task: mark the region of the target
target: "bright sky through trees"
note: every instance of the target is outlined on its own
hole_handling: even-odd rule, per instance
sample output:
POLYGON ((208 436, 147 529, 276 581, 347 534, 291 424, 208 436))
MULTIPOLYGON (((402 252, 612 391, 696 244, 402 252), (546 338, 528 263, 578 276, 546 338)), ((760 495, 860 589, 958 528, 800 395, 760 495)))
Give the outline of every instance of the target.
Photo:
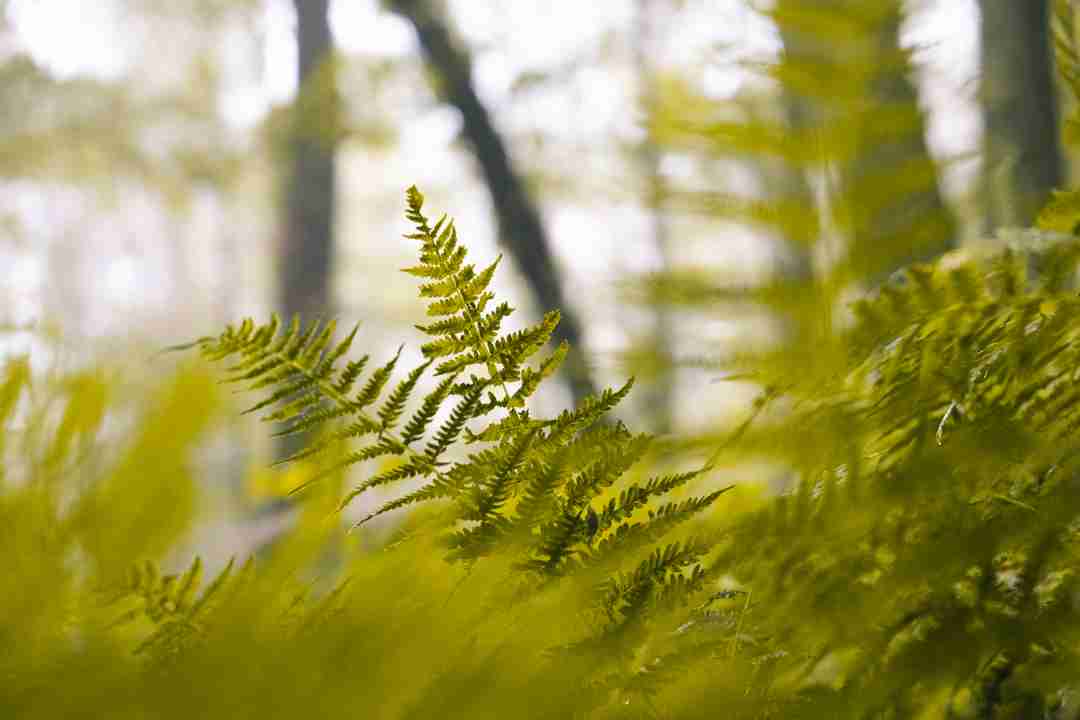
MULTIPOLYGON (((586 3, 569 0, 460 0, 450 3, 452 14, 463 36, 479 47, 495 44, 501 34, 515 53, 477 54, 476 72, 479 88, 489 101, 497 101, 518 72, 552 69, 583 48, 599 41, 607 29, 630 24, 634 5, 627 0, 586 3)), ((83 74, 115 79, 136 62, 139 50, 123 26, 123 16, 115 0, 10 0, 9 16, 22 42, 36 60, 60 77, 83 74)), ((925 48, 922 58, 927 64, 922 92, 932 109, 931 142, 938 152, 961 152, 973 149, 972 126, 976 114, 970 102, 959 107, 957 91, 967 91, 962 100, 970 100, 977 60, 977 9, 973 0, 922 0, 905 34, 907 44, 925 48)), ((690 3, 681 26, 664 48, 658 64, 677 63, 703 47, 719 45, 730 65, 709 64, 702 80, 707 91, 716 96, 734 93, 748 78, 736 63, 776 51, 778 44, 769 25, 755 17, 744 0, 712 0, 690 3)), ((230 122, 249 127, 273 104, 287 99, 295 90, 293 15, 289 0, 264 0, 259 26, 264 55, 257 87, 235 87, 223 104, 230 122)), ((338 44, 345 52, 378 57, 401 57, 413 51, 415 41, 407 22, 379 8, 378 0, 338 0, 331 6, 331 24, 338 44)))
MULTIPOLYGON (((575 180, 593 188, 621 179, 612 152, 640 138, 636 81, 629 66, 605 59, 604 42, 624 42, 634 33, 634 0, 451 0, 447 5, 454 26, 469 45, 478 92, 508 137, 548 136, 575 162, 575 180), (544 92, 511 94, 512 87, 526 77, 545 74, 560 79, 544 92)), ((370 109, 399 135, 393 152, 368 153, 364 148, 348 148, 339 155, 349 216, 341 218, 338 234, 348 244, 338 271, 350 307, 368 308, 384 298, 375 267, 398 267, 398 257, 374 258, 405 249, 369 242, 372 237, 395 237, 399 189, 415 182, 430 188, 454 188, 452 205, 479 252, 496 252, 489 208, 465 152, 453 144, 461 122, 452 109, 373 103, 370 109), (383 197, 395 199, 391 207, 383 207, 383 197)), ((62 79, 81 75, 129 83, 142 92, 144 80, 152 86, 172 55, 139 26, 140 0, 9 0, 7 7, 16 42, 42 66, 62 79)), ((978 17, 975 0, 920 0, 904 34, 905 44, 918 47, 923 68, 920 89, 929 111, 929 145, 939 157, 961 155, 979 148, 979 115, 976 99, 978 17)), ((251 6, 253 21, 224 22, 215 37, 195 38, 213 53, 221 70, 218 110, 243 144, 272 108, 290 99, 297 84, 292 0, 237 0, 237 6, 251 6)), ((739 63, 771 56, 779 46, 771 25, 755 14, 747 0, 688 0, 659 33, 652 61, 654 69, 696 67, 701 90, 714 98, 732 97, 754 79, 739 63)), ((593 307, 612 307, 612 297, 594 298, 589 292, 612 292, 603 279, 655 268, 659 260, 647 237, 647 223, 639 207, 615 201, 600 208, 553 196, 544 200, 546 217, 558 254, 575 260, 565 271, 570 295, 593 307)), ((335 0, 329 16, 337 44, 357 69, 390 59, 419 64, 413 32, 407 21, 382 9, 379 0, 335 0)), ((133 233, 141 244, 128 253, 100 252, 109 296, 125 297, 128 280, 144 276, 168 258, 147 261, 161 243, 161 229, 143 224, 133 233)), ((594 316, 588 340, 598 350, 620 346, 622 318, 594 316)), ((956 195, 973 176, 976 163, 963 162, 943 171, 947 189, 956 195)), ((750 237, 724 235, 723 246, 741 263, 750 262, 757 246, 750 237)), ((25 284, 42 275, 40 259, 25 259, 25 284)), ((220 236, 221 218, 210 218, 207 243, 220 236)), ((680 172, 679 156, 664 158, 664 172, 680 172)), ((80 242, 96 242, 88 229, 80 242)), ((114 235, 115 221, 101 231, 114 235)), ((124 317, 104 310, 105 318, 124 317)))

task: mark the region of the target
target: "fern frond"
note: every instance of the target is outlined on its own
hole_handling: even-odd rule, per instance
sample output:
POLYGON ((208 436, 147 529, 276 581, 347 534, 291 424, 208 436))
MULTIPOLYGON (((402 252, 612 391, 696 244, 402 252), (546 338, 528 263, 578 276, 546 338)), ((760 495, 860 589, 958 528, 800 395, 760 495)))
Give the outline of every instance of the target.
POLYGON ((653 478, 643 484, 634 484, 622 490, 617 498, 612 498, 599 514, 598 531, 602 533, 615 524, 630 517, 639 509, 645 506, 651 498, 660 496, 679 488, 699 477, 703 474, 698 470, 653 478))
POLYGON ((484 390, 482 385, 478 385, 455 406, 450 417, 440 428, 428 444, 425 453, 432 463, 437 462, 444 452, 450 448, 460 435, 465 427, 466 422, 476 417, 476 409, 484 390))
POLYGON ((337 383, 333 386, 336 393, 342 395, 347 395, 350 391, 355 382, 363 372, 370 358, 367 354, 357 360, 348 362, 344 370, 340 375, 337 383))
POLYGON ((500 445, 491 458, 480 462, 493 466, 493 470, 476 486, 465 500, 461 519, 472 520, 482 523, 491 521, 493 517, 505 504, 510 496, 520 468, 524 465, 528 453, 537 437, 538 429, 533 428, 512 442, 507 442, 500 445))
POLYGON ((383 515, 396 510, 418 504, 443 499, 449 499, 454 497, 460 492, 460 487, 452 481, 448 475, 437 475, 429 483, 414 491, 403 496, 387 502, 355 523, 353 529, 357 528, 383 515))
POLYGON ((422 438, 433 419, 449 395, 456 380, 456 376, 451 376, 443 380, 436 389, 425 398, 421 406, 409 420, 403 429, 401 441, 407 446, 422 438))
POLYGON ((229 579, 234 564, 232 560, 200 594, 204 565, 197 555, 183 575, 162 575, 155 564, 149 561, 135 566, 131 570, 129 584, 120 597, 130 596, 139 600, 139 606, 111 622, 110 627, 124 625, 144 615, 157 626, 133 651, 137 656, 152 650, 175 653, 203 634, 204 620, 222 588, 229 579))
POLYGON ((270 391, 250 411, 263 411, 265 420, 285 423, 280 435, 304 432, 328 422, 341 423, 285 461, 309 458, 347 441, 367 440, 326 465, 292 492, 299 492, 325 477, 377 458, 393 458, 389 467, 356 483, 340 502, 341 509, 366 491, 411 480, 421 481, 419 488, 383 503, 356 523, 360 526, 392 511, 426 502, 451 501, 452 521, 462 526, 445 538, 450 559, 473 561, 495 552, 510 535, 525 541, 523 565, 550 579, 570 570, 574 557, 591 558, 601 537, 617 545, 616 537, 656 540, 680 520, 704 509, 717 495, 659 507, 635 534, 618 525, 656 499, 692 480, 696 473, 665 476, 626 487, 598 513, 595 507, 646 453, 651 438, 632 434, 622 423, 600 424, 630 391, 633 380, 616 389, 606 389, 552 419, 534 418, 524 404, 561 365, 569 349, 564 342, 534 367, 527 364, 549 341, 560 319, 557 311, 548 312, 537 324, 507 332, 502 328, 514 310, 505 302, 486 309, 494 298, 489 289, 499 259, 478 270, 470 263, 453 222, 444 216, 432 226, 423 213, 423 196, 414 188, 409 190, 407 216, 416 229, 408 236, 420 242, 420 264, 406 271, 423 279, 419 294, 428 300, 428 314, 442 318, 416 327, 430 339, 421 347, 425 360, 384 396, 403 349, 369 374, 359 391, 353 390, 367 367, 368 355, 337 368, 352 347, 358 328, 334 345, 334 323, 303 326, 297 318, 283 331, 276 317, 263 327, 247 321, 200 345, 205 356, 214 360, 237 354, 241 359, 229 369, 230 377, 270 391), (432 366, 439 384, 423 397, 397 437, 394 433, 425 373, 432 366), (433 422, 452 397, 456 398, 447 418, 429 434, 433 422), (464 445, 482 447, 454 460, 445 458, 464 445))
POLYGON ((374 371, 367 382, 356 397, 355 404, 356 408, 363 408, 368 406, 376 400, 390 379, 402 352, 404 346, 399 346, 397 352, 386 364, 374 371))
POLYGON ((511 398, 508 404, 511 407, 524 407, 525 401, 534 394, 542 382, 553 375, 563 363, 569 351, 569 345, 563 340, 553 354, 544 360, 536 370, 528 367, 523 368, 520 375, 520 386, 511 398))
POLYGON ((594 458, 585 469, 577 473, 566 486, 566 493, 568 507, 577 508, 609 487, 643 456, 653 439, 645 434, 633 436, 623 427, 617 427, 613 436, 599 441, 597 445, 590 447, 589 452, 594 458))
POLYGON ((227 564, 218 574, 210 584, 201 594, 198 599, 191 605, 189 615, 193 618, 197 618, 206 613, 222 588, 224 587, 231 577, 235 562, 235 558, 230 558, 227 564))
POLYGON ((559 439, 568 437, 595 424, 615 407, 629 394, 634 382, 632 378, 617 390, 605 389, 597 396, 589 396, 582 401, 577 408, 565 411, 549 424, 548 439, 559 439))
POLYGON ((609 617, 625 622, 638 618, 649 604, 661 599, 669 604, 676 597, 681 599, 689 592, 698 590, 704 577, 703 569, 696 565, 707 550, 701 543, 692 542, 675 542, 656 549, 631 572, 610 580, 602 603, 609 617), (677 573, 694 565, 690 578, 684 580, 677 573))
POLYGON ((532 532, 534 526, 543 518, 548 515, 557 500, 556 492, 564 483, 569 475, 568 459, 570 455, 570 449, 565 446, 554 449, 549 447, 547 453, 549 457, 543 461, 533 461, 528 474, 531 479, 522 491, 521 498, 516 507, 513 519, 514 525, 523 531, 532 532))
POLYGON ((619 524, 597 543, 595 548, 586 561, 587 566, 606 566, 612 564, 644 547, 656 542, 676 527, 698 515, 715 503, 720 497, 731 490, 734 486, 728 486, 702 496, 689 498, 680 502, 675 501, 664 504, 648 512, 647 520, 619 524))
POLYGON ((480 442, 498 442, 507 437, 515 435, 532 427, 543 426, 549 423, 545 421, 532 419, 528 410, 517 410, 511 404, 511 409, 506 417, 490 424, 478 433, 465 428, 464 435, 468 444, 474 444, 480 442))
MULTIPOLYGON (((431 472, 434 466, 426 457, 412 456, 405 460, 401 464, 377 474, 357 486, 344 497, 339 505, 339 509, 343 509, 355 498, 371 489, 422 476, 431 472)), ((389 445, 381 444, 368 449, 367 454, 363 451, 349 456, 346 461, 341 464, 342 468, 357 462, 388 454, 400 454, 400 446, 394 445, 392 450, 388 450, 389 445)))
POLYGON ((407 402, 424 371, 429 367, 432 361, 428 361, 415 369, 394 390, 379 410, 378 413, 383 431, 392 429, 403 412, 407 402))
POLYGON ((311 410, 286 427, 271 434, 271 437, 278 438, 309 432, 324 424, 340 418, 346 417, 355 411, 349 404, 336 407, 330 406, 311 410))

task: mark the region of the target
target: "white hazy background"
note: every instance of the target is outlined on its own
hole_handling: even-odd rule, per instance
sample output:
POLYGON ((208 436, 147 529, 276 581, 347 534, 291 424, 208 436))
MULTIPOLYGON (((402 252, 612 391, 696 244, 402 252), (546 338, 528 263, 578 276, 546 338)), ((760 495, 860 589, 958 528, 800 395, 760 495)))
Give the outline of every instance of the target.
MULTIPOLYGON (((18 253, 3 247, 12 321, 23 324, 49 314, 48 293, 64 294, 75 317, 54 319, 94 336, 131 332, 133 321, 153 322, 180 295, 213 306, 212 321, 266 308, 268 269, 239 276, 221 260, 255 261, 271 249, 275 232, 272 211, 263 202, 261 222, 240 222, 213 193, 198 193, 179 218, 131 195, 116 207, 104 208, 71 188, 8 183, 4 186, 2 209, 19 217, 18 253), (71 288, 58 288, 48 270, 88 262, 71 288), (188 277, 175 278, 178 251, 188 277)), ((473 53, 477 89, 517 155, 514 139, 541 133, 575 162, 575 180, 594 190, 619 180, 615 146, 641 137, 629 48, 603 47, 633 41, 636 3, 631 0, 452 0, 447 4, 451 21, 473 53), (551 78, 534 91, 513 93, 516 83, 547 72, 551 78)), ((342 209, 338 222, 340 296, 344 309, 377 310, 387 289, 382 259, 395 261, 409 249, 396 239, 402 188, 415 182, 456 215, 476 254, 496 253, 488 201, 467 149, 454 142, 461 124, 454 110, 434 103, 423 83, 415 38, 407 22, 379 8, 378 0, 338 0, 332 4, 331 21, 336 43, 356 70, 391 62, 414 69, 403 76, 418 88, 388 87, 372 103, 386 110, 381 122, 395 129, 398 141, 388 148, 348 142, 340 154, 342 209)), ((253 145, 250 137, 273 106, 288 102, 296 90, 294 17, 290 0, 245 0, 250 9, 200 37, 164 36, 118 0, 9 0, 6 15, 12 31, 3 52, 25 52, 57 78, 87 77, 134 84, 149 94, 183 77, 176 72, 201 52, 210 52, 222 70, 216 110, 238 148, 253 145)), ((655 268, 645 211, 630 200, 580 202, 554 192, 542 200, 548 227, 568 277, 570 293, 589 313, 590 350, 600 353, 618 343, 618 329, 606 326, 590 293, 609 293, 614 272, 655 268)), ((981 133, 975 100, 978 16, 975 0, 925 0, 916 4, 903 41, 920 49, 922 101, 929 112, 929 142, 941 159, 976 151, 981 133)), ((654 70, 699 66, 701 90, 713 98, 731 97, 755 80, 738 63, 773 55, 779 46, 772 29, 741 0, 692 0, 657 32, 650 53, 654 70)), ((945 177, 950 194, 961 193, 974 170, 970 162, 953 165, 945 177)), ((547 171, 542 158, 522 156, 522 169, 547 171)), ((677 158, 669 158, 663 171, 679 173, 677 158)))
MULTIPOLYGON (((274 198, 275 178, 261 129, 274 109, 288 103, 297 91, 295 21, 291 0, 228 0, 212 21, 194 22, 184 12, 213 0, 4 0, 0 59, 25 53, 57 80, 122 85, 145 103, 183 90, 198 62, 210 62, 217 71, 206 135, 241 156, 243 169, 228 189, 193 181, 182 204, 167 203, 153 188, 108 172, 88 183, 42 178, 0 178, 0 290, 6 327, 56 324, 69 353, 129 354, 132 368, 144 363, 145 349, 208 334, 249 314, 264 319, 273 307, 274 264, 281 214, 274 198)), ((644 137, 633 56, 638 21, 636 0, 447 0, 448 18, 473 57, 475 83, 521 170, 542 184, 539 200, 571 303, 585 324, 587 353, 601 383, 624 380, 615 358, 649 320, 620 302, 619 279, 661 267, 648 209, 641 206, 626 175, 636 171, 626 149, 644 137)), ((432 96, 411 26, 371 0, 335 0, 330 15, 336 44, 346 60, 340 85, 359 131, 340 148, 335 293, 343 319, 364 321, 363 350, 377 352, 417 338, 401 332, 418 315, 413 282, 395 270, 411 262, 413 247, 402 238, 403 189, 414 182, 426 192, 431 212, 450 211, 476 259, 490 258, 499 251, 488 197, 469 150, 459 140, 460 118, 432 96)), ((903 33, 903 43, 917 48, 932 151, 941 159, 964 157, 978 150, 981 130, 976 99, 978 17, 976 0, 921 0, 903 33)), ((714 99, 733 98, 758 82, 741 64, 774 56, 779 44, 770 26, 741 0, 685 0, 679 13, 660 12, 647 48, 652 71, 691 73, 701 92, 714 99)), ((705 247, 712 264, 749 272, 764 259, 756 239, 745 230, 672 218, 675 258, 695 260, 692 249, 705 247)), ((680 371, 675 391, 676 427, 694 426, 742 404, 746 394, 694 371, 680 371)), ((255 544, 274 527, 243 531, 221 523, 211 533, 223 553, 255 544)), ((525 313, 538 313, 514 269, 504 262, 498 290, 525 313)), ((946 190, 953 199, 968 193, 978 162, 951 162, 945 174, 946 190)), ((731 326, 713 318, 685 330, 684 346, 734 337, 731 326)), ((8 333, 0 353, 26 352, 48 361, 51 347, 38 347, 35 333, 8 333)), ((244 444, 225 438, 224 462, 235 476, 248 461, 244 444)), ((660 172, 675 178, 695 172, 692 160, 669 152, 660 172)), ((569 398, 558 389, 540 401, 560 408, 569 398)))

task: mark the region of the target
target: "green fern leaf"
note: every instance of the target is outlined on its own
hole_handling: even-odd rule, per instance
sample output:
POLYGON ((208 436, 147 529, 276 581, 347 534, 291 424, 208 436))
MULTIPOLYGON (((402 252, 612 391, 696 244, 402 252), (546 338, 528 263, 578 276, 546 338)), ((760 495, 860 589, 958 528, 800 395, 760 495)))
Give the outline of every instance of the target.
POLYGON ((355 405, 358 410, 367 407, 377 399, 388 382, 403 350, 403 346, 399 346, 397 352, 386 364, 374 371, 368 381, 356 397, 355 405))
POLYGON ((381 421, 383 431, 393 428, 403 412, 406 403, 414 390, 417 383, 424 372, 431 365, 430 360, 410 372, 406 379, 399 383, 377 413, 381 421))

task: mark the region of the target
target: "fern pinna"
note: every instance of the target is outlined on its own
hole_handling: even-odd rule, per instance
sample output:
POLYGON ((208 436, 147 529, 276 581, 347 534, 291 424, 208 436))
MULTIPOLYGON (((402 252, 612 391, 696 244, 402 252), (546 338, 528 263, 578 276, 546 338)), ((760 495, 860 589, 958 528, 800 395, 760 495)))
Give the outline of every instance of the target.
MULTIPOLYGON (((479 269, 469 263, 453 222, 444 216, 432 225, 423 212, 423 194, 411 187, 407 193, 407 218, 416 228, 408 237, 420 242, 420 263, 404 271, 423 280, 419 294, 428 300, 429 324, 416 326, 429 338, 421 349, 426 360, 388 390, 401 350, 360 382, 370 358, 344 361, 358 333, 355 327, 336 344, 334 322, 303 325, 297 317, 284 330, 276 317, 262 327, 248 320, 216 337, 196 341, 205 357, 215 361, 239 357, 229 369, 230 379, 269 393, 247 412, 266 411, 265 419, 283 424, 279 436, 311 431, 330 422, 337 423, 318 441, 284 461, 311 458, 344 441, 360 440, 360 444, 293 492, 300 491, 319 478, 367 460, 388 456, 398 462, 358 483, 341 501, 342 508, 365 491, 405 481, 421 481, 419 487, 379 506, 356 524, 362 524, 389 511, 436 500, 449 501, 452 528, 446 538, 451 559, 472 561, 510 545, 523 551, 516 566, 549 579, 584 567, 617 567, 620 563, 713 503, 724 490, 650 508, 648 504, 695 480, 702 471, 678 473, 636 483, 618 482, 649 448, 650 437, 630 432, 622 422, 603 420, 629 392, 632 380, 616 390, 608 389, 551 419, 533 417, 525 403, 558 368, 569 350, 564 343, 533 365, 527 363, 546 345, 560 318, 557 311, 548 312, 539 323, 511 333, 502 329, 513 308, 497 302, 489 287, 499 260, 479 269), (409 415, 405 410, 426 372, 440 380, 409 415), (452 409, 438 427, 434 419, 446 405, 452 409)), ((644 577, 656 591, 700 585, 702 546, 689 542, 659 549, 623 578, 612 580, 607 607, 612 610, 641 602, 644 577)))

